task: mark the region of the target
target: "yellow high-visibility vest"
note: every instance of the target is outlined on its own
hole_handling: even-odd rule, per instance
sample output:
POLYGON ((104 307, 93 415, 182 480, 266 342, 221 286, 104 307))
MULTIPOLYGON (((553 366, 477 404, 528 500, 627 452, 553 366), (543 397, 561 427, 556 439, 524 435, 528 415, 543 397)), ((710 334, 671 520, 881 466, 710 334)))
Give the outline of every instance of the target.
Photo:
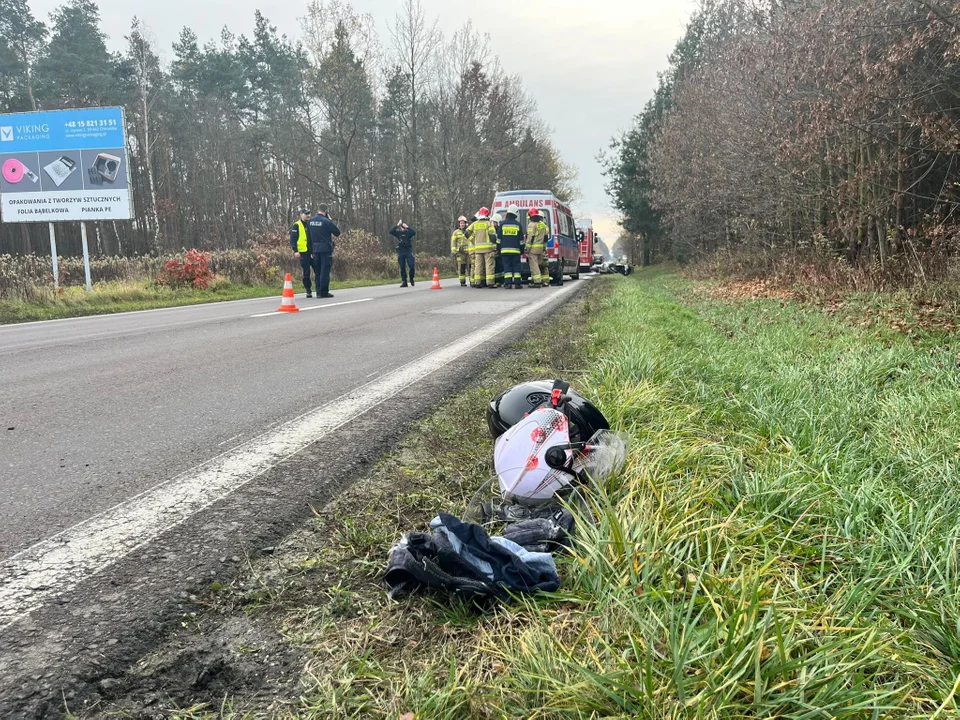
POLYGON ((297 252, 302 253, 308 252, 308 241, 306 228, 302 220, 298 220, 296 224, 297 224, 299 234, 297 244, 297 252))

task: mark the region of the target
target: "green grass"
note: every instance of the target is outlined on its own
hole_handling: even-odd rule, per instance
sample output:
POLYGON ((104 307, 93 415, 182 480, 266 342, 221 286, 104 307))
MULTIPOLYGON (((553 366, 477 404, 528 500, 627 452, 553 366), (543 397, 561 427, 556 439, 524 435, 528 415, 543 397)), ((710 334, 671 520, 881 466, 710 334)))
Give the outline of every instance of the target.
MULTIPOLYGON (((580 385, 633 440, 629 464, 622 475, 593 493, 597 524, 585 524, 574 559, 564 562, 565 590, 562 597, 533 599, 450 630, 431 652, 380 659, 371 639, 332 675, 314 674, 313 716, 387 717, 404 706, 424 717, 858 718, 956 716, 956 685, 960 663, 957 546, 960 535, 960 493, 956 488, 960 412, 955 347, 918 347, 902 338, 850 328, 814 310, 769 301, 732 305, 695 299, 685 283, 668 274, 647 273, 612 285, 593 324, 595 361, 580 385)), ((392 612, 419 612, 424 599, 392 612)))
MULTIPOLYGON (((396 718, 409 711, 419 718, 960 718, 960 604, 957 593, 960 498, 957 482, 960 417, 956 336, 920 342, 887 330, 852 326, 808 306, 773 301, 719 302, 694 293, 691 284, 666 272, 645 272, 592 282, 585 300, 566 310, 565 322, 588 322, 587 332, 552 344, 550 328, 492 366, 483 379, 418 426, 398 453, 322 513, 306 541, 290 542, 277 577, 283 589, 247 612, 262 613, 294 644, 309 652, 300 701, 287 715, 308 718, 396 718), (591 489, 591 519, 584 518, 573 556, 562 559, 563 590, 481 613, 442 596, 418 596, 391 604, 379 582, 387 549, 404 530, 422 529, 436 510, 461 510, 472 489, 489 474, 490 440, 484 436, 483 408, 493 392, 523 378, 565 375, 584 393, 597 399, 614 426, 632 437, 628 465, 618 477, 591 489)), ((242 607, 243 584, 231 590, 242 607)))
MULTIPOLYGON (((76 287, 64 288, 62 294, 56 296, 51 289, 48 298, 37 302, 0 300, 0 324, 56 319, 191 305, 206 303, 275 296, 279 298, 282 292, 282 281, 278 286, 238 285, 223 281, 215 281, 214 286, 207 290, 177 289, 157 285, 151 282, 126 283, 116 282, 95 284, 91 293, 76 287)), ((394 279, 331 281, 331 290, 397 283, 394 279)), ((302 294, 302 287, 295 280, 295 291, 302 294)))

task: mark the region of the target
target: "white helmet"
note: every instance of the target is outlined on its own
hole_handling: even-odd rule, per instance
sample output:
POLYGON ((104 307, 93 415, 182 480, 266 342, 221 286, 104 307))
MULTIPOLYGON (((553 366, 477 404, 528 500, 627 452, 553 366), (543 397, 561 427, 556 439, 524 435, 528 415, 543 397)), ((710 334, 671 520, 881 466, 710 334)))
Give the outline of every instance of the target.
POLYGON ((495 213, 492 217, 491 220, 498 223, 502 222, 503 218, 502 217, 499 213, 495 213))
POLYGON ((514 501, 533 505, 545 503, 553 498, 555 494, 570 485, 582 467, 579 461, 580 455, 570 448, 569 421, 565 414, 552 407, 541 407, 528 415, 496 440, 494 454, 494 466, 498 477, 502 498, 508 502, 514 501))
POLYGON ((511 214, 515 216, 519 216, 520 210, 516 204, 512 204, 506 210, 507 214, 511 214))

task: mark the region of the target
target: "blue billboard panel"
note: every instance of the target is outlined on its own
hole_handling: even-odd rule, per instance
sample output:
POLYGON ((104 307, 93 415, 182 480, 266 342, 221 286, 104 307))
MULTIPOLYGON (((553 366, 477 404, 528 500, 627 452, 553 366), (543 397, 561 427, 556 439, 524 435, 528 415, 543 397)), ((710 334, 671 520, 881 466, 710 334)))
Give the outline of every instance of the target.
POLYGON ((3 222, 32 222, 130 219, 132 215, 131 194, 129 190, 123 108, 90 108, 0 115, 0 206, 3 222))

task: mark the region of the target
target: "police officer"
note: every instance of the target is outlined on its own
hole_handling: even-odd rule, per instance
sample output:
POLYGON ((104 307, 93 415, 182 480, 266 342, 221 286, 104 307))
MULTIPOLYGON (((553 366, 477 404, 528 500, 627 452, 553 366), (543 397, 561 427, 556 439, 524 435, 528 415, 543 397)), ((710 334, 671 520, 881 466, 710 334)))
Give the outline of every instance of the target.
POLYGON ((303 282, 304 287, 307 298, 312 298, 311 271, 313 264, 313 259, 310 251, 307 230, 307 225, 312 214, 311 210, 302 207, 299 211, 300 218, 292 227, 290 233, 290 244, 301 265, 303 282))
POLYGON ((543 215, 541 209, 531 208, 528 213, 527 242, 527 252, 530 271, 530 281, 531 287, 540 288, 546 287, 549 280, 548 268, 545 258, 546 245, 549 232, 549 228, 543 221, 543 215))
POLYGON ((500 238, 500 254, 503 266, 504 288, 509 289, 523 289, 522 283, 520 258, 524 248, 525 235, 518 219, 519 209, 516 205, 512 205, 506 209, 506 219, 500 223, 498 234, 500 238))
POLYGON ((471 271, 471 267, 470 242, 466 235, 467 219, 465 216, 459 216, 457 223, 457 228, 453 233, 451 240, 451 251, 454 256, 458 271, 461 287, 466 287, 467 281, 467 276, 471 271))
POLYGON ((332 298, 333 296, 329 291, 330 276, 335 245, 333 238, 340 236, 340 230, 329 217, 327 207, 321 204, 317 214, 308 221, 307 228, 309 243, 314 259, 314 267, 316 275, 317 295, 321 298, 332 298))
POLYGON ((489 208, 481 207, 477 214, 478 219, 467 228, 467 233, 473 243, 475 262, 473 281, 475 287, 484 287, 493 288, 495 284, 495 268, 496 232, 490 219, 489 208))
POLYGON ((415 287, 415 262, 412 244, 413 237, 417 234, 415 230, 400 220, 388 233, 395 238, 397 245, 397 256, 402 282, 401 287, 408 287, 408 267, 409 269, 409 284, 415 287))

